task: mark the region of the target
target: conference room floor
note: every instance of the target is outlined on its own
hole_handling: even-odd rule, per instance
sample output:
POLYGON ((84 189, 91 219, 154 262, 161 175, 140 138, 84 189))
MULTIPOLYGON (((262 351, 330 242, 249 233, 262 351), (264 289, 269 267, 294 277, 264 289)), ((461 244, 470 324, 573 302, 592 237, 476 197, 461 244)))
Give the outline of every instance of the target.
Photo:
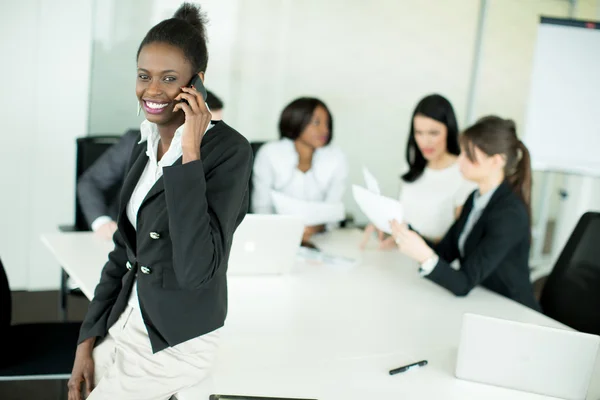
MULTIPOLYGON (((29 292, 23 291, 12 291, 12 324, 59 321, 58 311, 59 291, 51 291, 29 292)), ((55 400, 59 398, 61 387, 67 385, 65 380, 59 381, 0 381, 0 400, 20 400, 24 399, 55 400)), ((84 318, 89 302, 84 296, 69 296, 68 305, 68 320, 73 321, 80 321, 84 318)))

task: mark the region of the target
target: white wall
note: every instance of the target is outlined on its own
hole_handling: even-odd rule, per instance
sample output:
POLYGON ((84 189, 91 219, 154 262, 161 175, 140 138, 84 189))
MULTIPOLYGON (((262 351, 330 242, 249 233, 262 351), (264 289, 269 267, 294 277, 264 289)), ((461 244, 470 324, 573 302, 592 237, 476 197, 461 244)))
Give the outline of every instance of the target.
MULTIPOLYGON (((312 95, 322 98, 331 108, 335 121, 335 142, 346 151, 352 161, 351 180, 360 180, 360 159, 381 179, 384 192, 396 196, 399 175, 404 169, 404 150, 412 109, 421 97, 432 92, 441 92, 452 100, 460 117, 464 115, 478 8, 478 0, 444 1, 440 0, 404 1, 389 0, 372 3, 345 0, 309 1, 278 0, 226 1, 202 1, 211 21, 208 28, 210 58, 206 86, 223 98, 226 104, 225 119, 251 140, 276 138, 278 117, 285 104, 300 95, 312 95)), ((137 47, 144 34, 158 19, 168 17, 179 6, 180 1, 153 1, 153 12, 136 19, 131 36, 109 45, 96 43, 92 84, 92 104, 90 129, 92 133, 121 132, 140 123, 134 114, 134 58, 137 47), (98 71, 100 65, 111 64, 110 73, 98 71), (117 50, 105 54, 107 46, 117 50)), ((116 14, 127 14, 142 1, 111 3, 116 14)), ((115 32, 131 21, 121 17, 113 19, 111 31, 115 32)), ((346 201, 352 211, 357 210, 349 195, 346 201)))
MULTIPOLYGON (((205 0, 201 3, 211 19, 208 29, 210 58, 206 85, 226 101, 225 119, 251 140, 276 138, 278 115, 285 104, 299 95, 319 96, 331 107, 335 120, 335 142, 350 156, 352 182, 361 182, 360 167, 363 162, 373 170, 386 194, 394 195, 398 188, 398 177, 405 169, 404 152, 412 108, 421 97, 432 92, 440 92, 452 100, 460 121, 464 123, 475 38, 479 0, 325 0, 205 0)), ((23 0, 4 3, 0 17, 0 48, 6 56, 0 64, 6 94, 1 100, 3 137, 7 146, 0 150, 8 168, 0 168, 0 179, 12 196, 0 196, 3 228, 0 232, 0 255, 9 269, 12 286, 34 288, 57 287, 59 268, 39 242, 39 233, 54 229, 57 224, 73 221, 74 138, 89 133, 120 133, 139 124, 134 93, 135 75, 135 52, 146 31, 159 20, 171 16, 181 0, 60 0, 23 0), (92 91, 88 103, 88 81, 92 91)), ((565 17, 569 8, 566 0, 490 0, 481 74, 477 94, 476 115, 495 113, 523 122, 535 35, 540 14, 565 17)), ((597 0, 579 0, 577 12, 580 18, 595 18, 597 0)), ((358 211, 349 195, 346 200, 351 211, 358 211)))
POLYGON ((75 138, 86 134, 91 45, 91 0, 23 0, 3 3, 0 15, 0 50, 3 55, 0 72, 3 77, 3 94, 0 98, 2 145, 0 176, 3 188, 0 203, 2 227, 0 231, 0 254, 7 270, 12 289, 45 289, 59 287, 59 267, 41 243, 39 237, 42 232, 53 231, 58 224, 73 222, 75 138))
POLYGON ((10 284, 14 287, 26 287, 28 279, 29 238, 28 238, 30 218, 29 196, 30 184, 28 179, 31 175, 32 163, 31 150, 36 144, 32 139, 36 128, 35 121, 31 116, 35 111, 36 105, 30 101, 37 85, 36 69, 37 55, 35 50, 38 33, 36 14, 29 11, 37 9, 39 0, 24 0, 19 2, 11 2, 5 6, 0 14, 0 53, 10 57, 4 57, 0 63, 0 76, 13 77, 3 81, 3 91, 6 95, 0 96, 0 130, 3 144, 0 148, 0 159, 2 163, 0 170, 0 183, 3 189, 0 198, 0 256, 9 276, 10 284))
MULTIPOLYGON (((339 0, 255 0, 251 2, 236 0, 209 0, 201 2, 211 21, 208 29, 210 58, 206 85, 223 98, 226 104, 225 119, 251 140, 273 139, 277 137, 277 122, 280 111, 287 102, 300 95, 314 95, 322 98, 331 107, 335 120, 335 141, 351 157, 351 181, 361 182, 360 163, 368 165, 380 180, 385 193, 395 195, 399 186, 398 176, 405 170, 404 152, 412 108, 421 97, 432 92, 439 92, 451 98, 463 127, 466 115, 468 85, 472 66, 479 0, 431 0, 413 1, 381 0, 374 2, 339 0)), ((490 0, 479 81, 477 86, 475 112, 476 116, 494 113, 515 119, 520 127, 524 119, 539 15, 566 17, 570 6, 566 0, 490 0)), ((135 111, 133 68, 135 50, 146 31, 156 22, 171 15, 181 2, 168 0, 118 2, 106 0, 98 3, 119 17, 110 19, 110 29, 103 25, 100 31, 113 33, 97 41, 95 49, 90 129, 91 133, 119 133, 140 123, 135 111), (152 4, 133 20, 126 16, 140 9, 142 4, 152 4)), ((578 17, 592 18, 597 0, 580 0, 577 7, 578 17)), ((348 195, 346 201, 351 211, 358 212, 354 203, 348 195)), ((553 209, 556 214, 558 200, 556 196, 553 209)))
MULTIPOLYGON (((136 53, 139 45, 148 30, 163 19, 171 17, 182 1, 176 0, 131 0, 127 1, 107 0, 95 0, 94 5, 93 58, 90 103, 89 134, 121 134, 129 128, 138 127, 143 118, 136 115, 138 101, 135 96, 136 53)), ((208 30, 210 59, 206 79, 208 88, 218 88, 219 95, 225 99, 232 98, 233 91, 231 78, 235 73, 232 68, 237 39, 238 0, 207 0, 200 2, 210 18, 208 30)), ((228 108, 233 109, 233 102, 227 102, 228 108)))

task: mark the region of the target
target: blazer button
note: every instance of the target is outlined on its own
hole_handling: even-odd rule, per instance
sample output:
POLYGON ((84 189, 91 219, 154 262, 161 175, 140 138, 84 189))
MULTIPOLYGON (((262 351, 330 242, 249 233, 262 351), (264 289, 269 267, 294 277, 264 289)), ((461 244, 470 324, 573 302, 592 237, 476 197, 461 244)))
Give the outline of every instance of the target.
POLYGON ((141 266, 140 269, 143 274, 150 274, 152 271, 149 267, 143 266, 141 266))
POLYGON ((126 267, 128 270, 132 270, 132 266, 130 262, 128 260, 126 263, 126 267))
POLYGON ((160 234, 156 232, 150 232, 150 235, 149 233, 150 238, 156 240, 160 238, 160 234))

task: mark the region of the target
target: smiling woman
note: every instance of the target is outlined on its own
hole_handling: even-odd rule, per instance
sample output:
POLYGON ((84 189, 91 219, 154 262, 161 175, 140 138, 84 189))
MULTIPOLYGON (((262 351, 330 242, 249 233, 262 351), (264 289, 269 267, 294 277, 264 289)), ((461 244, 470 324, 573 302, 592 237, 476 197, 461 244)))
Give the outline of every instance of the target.
POLYGON ((202 93, 189 84, 193 79, 197 86, 203 82, 208 59, 203 17, 198 7, 184 3, 172 18, 161 22, 150 30, 139 47, 136 90, 137 98, 146 118, 141 125, 141 135, 133 151, 121 195, 118 229, 114 236, 114 249, 110 254, 81 329, 77 353, 69 386, 69 400, 81 399, 81 384, 85 384, 90 399, 167 399, 176 393, 178 400, 206 398, 210 395, 209 376, 227 311, 226 271, 233 234, 247 212, 248 204, 247 191, 252 163, 252 153, 249 143, 236 131, 221 121, 213 121, 202 93))
POLYGON ((140 51, 138 58, 138 71, 136 87, 136 94, 146 114, 146 119, 151 122, 163 125, 171 123, 181 126, 182 113, 176 113, 175 106, 178 102, 176 98, 181 92, 181 87, 187 85, 194 73, 182 50, 167 43, 155 42, 144 46, 140 51))

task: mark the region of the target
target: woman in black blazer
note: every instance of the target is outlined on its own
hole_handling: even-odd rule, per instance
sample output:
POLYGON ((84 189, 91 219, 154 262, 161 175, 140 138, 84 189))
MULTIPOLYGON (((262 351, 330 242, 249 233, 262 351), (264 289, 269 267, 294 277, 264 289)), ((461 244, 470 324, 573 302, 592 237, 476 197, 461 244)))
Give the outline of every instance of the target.
POLYGON ((483 118, 465 131, 461 137, 461 153, 459 163, 462 174, 468 179, 477 183, 478 188, 467 200, 459 218, 440 242, 436 245, 427 242, 407 226, 396 221, 392 221, 393 234, 400 251, 421 263, 420 273, 458 296, 465 296, 478 284, 534 309, 539 310, 530 280, 528 262, 530 246, 530 215, 531 171, 529 153, 524 144, 517 138, 514 121, 492 116, 483 118), (460 262, 460 270, 455 270, 449 265, 457 258, 460 262))
POLYGON ((146 116, 129 164, 128 173, 123 185, 114 250, 110 253, 81 329, 73 371, 69 384, 69 400, 81 399, 81 384, 85 384, 90 399, 168 399, 175 394, 179 400, 208 398, 208 389, 201 386, 208 380, 216 351, 220 327, 224 324, 227 311, 227 264, 234 232, 246 214, 248 205, 248 187, 252 164, 252 152, 249 143, 236 131, 221 121, 213 121, 202 94, 194 87, 187 87, 195 75, 203 81, 208 58, 202 15, 198 7, 184 3, 172 18, 161 22, 149 31, 138 49, 136 94, 146 116))

